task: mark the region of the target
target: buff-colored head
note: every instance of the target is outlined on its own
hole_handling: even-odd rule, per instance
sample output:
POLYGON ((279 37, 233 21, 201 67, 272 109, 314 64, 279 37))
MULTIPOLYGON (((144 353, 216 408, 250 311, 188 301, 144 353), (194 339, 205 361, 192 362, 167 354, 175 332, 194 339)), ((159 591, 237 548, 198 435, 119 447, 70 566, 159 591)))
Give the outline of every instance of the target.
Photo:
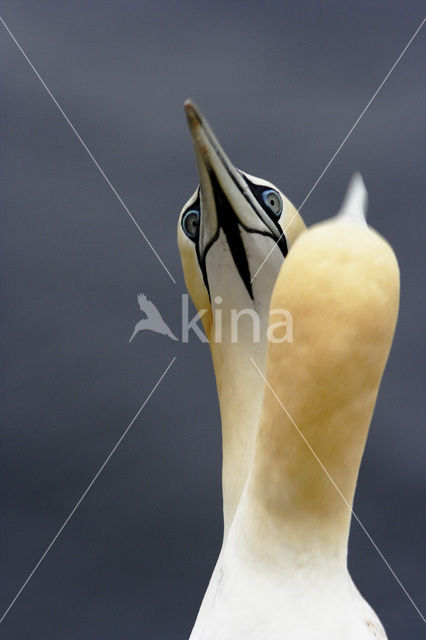
POLYGON ((209 126, 192 102, 186 101, 185 109, 196 155, 200 185, 182 209, 178 224, 178 242, 186 284, 190 295, 198 310, 208 309, 203 318, 204 327, 209 339, 214 335, 215 309, 218 304, 223 312, 232 309, 254 309, 261 315, 268 312, 272 289, 282 263, 292 243, 305 226, 296 209, 280 190, 268 181, 257 178, 236 169, 226 155, 209 126), (272 252, 258 273, 257 272, 270 252, 272 252))

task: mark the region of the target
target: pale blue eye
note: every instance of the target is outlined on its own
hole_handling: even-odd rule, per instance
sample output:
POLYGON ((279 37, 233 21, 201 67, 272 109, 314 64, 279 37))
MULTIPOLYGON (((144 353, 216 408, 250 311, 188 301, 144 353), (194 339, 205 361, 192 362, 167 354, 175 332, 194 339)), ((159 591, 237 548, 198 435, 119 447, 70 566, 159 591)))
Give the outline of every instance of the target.
POLYGON ((275 217, 279 218, 281 214, 283 209, 283 205, 281 197, 278 192, 272 189, 267 189, 262 193, 263 200, 265 204, 270 211, 275 217))
POLYGON ((189 210, 183 215, 181 224, 183 229, 185 233, 191 240, 195 240, 197 238, 199 230, 200 212, 196 209, 189 210))

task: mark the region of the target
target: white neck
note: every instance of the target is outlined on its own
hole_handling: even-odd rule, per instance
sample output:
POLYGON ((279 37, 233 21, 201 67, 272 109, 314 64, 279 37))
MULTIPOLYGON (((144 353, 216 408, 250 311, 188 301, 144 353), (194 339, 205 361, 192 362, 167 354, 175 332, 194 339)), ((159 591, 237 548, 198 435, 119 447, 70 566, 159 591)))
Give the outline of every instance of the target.
POLYGON ((223 451, 222 474, 224 525, 224 538, 226 538, 238 504, 252 463, 255 441, 262 403, 263 389, 259 382, 258 373, 249 365, 248 356, 253 356, 263 371, 265 363, 266 349, 264 336, 266 335, 267 319, 263 318, 260 323, 260 342, 253 343, 250 325, 252 320, 247 316, 240 319, 237 343, 230 342, 230 335, 224 335, 221 343, 215 343, 212 339, 210 344, 217 385, 222 425, 222 447, 223 451))
MULTIPOLYGON (((243 491, 253 459, 254 445, 259 423, 263 394, 263 386, 259 380, 259 374, 253 368, 250 361, 251 356, 263 373, 265 368, 268 324, 282 322, 285 317, 281 314, 270 315, 272 290, 283 259, 273 240, 250 234, 242 233, 252 273, 256 273, 264 259, 260 248, 272 253, 252 282, 253 299, 250 298, 235 268, 232 257, 221 235, 209 253, 208 264, 217 276, 211 283, 211 313, 209 325, 205 325, 206 333, 209 337, 217 385, 222 424, 223 458, 222 479, 224 511, 224 540, 228 532, 243 491), (260 243, 255 252, 254 243, 260 243), (251 255, 254 250, 256 259, 251 255), (235 313, 240 314, 236 320, 235 313)), ((290 225, 285 229, 289 247, 306 226, 292 205, 288 203, 288 218, 290 225)), ((285 327, 291 333, 292 327, 285 327)))

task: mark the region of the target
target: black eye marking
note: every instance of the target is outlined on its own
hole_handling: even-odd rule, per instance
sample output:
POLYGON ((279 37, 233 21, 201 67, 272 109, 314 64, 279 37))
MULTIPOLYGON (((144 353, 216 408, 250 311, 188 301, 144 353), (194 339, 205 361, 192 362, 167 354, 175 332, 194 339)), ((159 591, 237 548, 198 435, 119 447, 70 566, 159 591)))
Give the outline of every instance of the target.
POLYGON ((283 204, 281 196, 276 190, 266 186, 267 185, 262 185, 256 184, 249 180, 245 174, 241 172, 251 191, 262 208, 274 222, 276 224, 282 213, 283 209, 283 204))
POLYGON ((283 256, 285 258, 288 252, 287 240, 284 232, 279 223, 280 218, 284 207, 281 196, 275 189, 262 185, 256 184, 249 179, 244 172, 240 171, 241 174, 259 204, 273 222, 278 232, 278 238, 276 241, 283 256))
MULTIPOLYGON (((198 187, 196 198, 183 214, 181 220, 181 225, 185 235, 194 242, 198 261, 209 297, 210 293, 206 264, 206 258, 209 251, 218 238, 221 229, 224 233, 233 259, 242 280, 251 299, 254 299, 250 275, 250 268, 241 235, 242 228, 247 233, 263 235, 272 239, 277 245, 284 259, 288 252, 286 236, 279 223, 279 219, 283 210, 283 201, 278 191, 266 185, 255 184, 242 171, 238 170, 258 203, 272 221, 277 230, 275 233, 266 226, 264 230, 252 229, 236 218, 235 212, 222 189, 214 173, 209 170, 209 175, 212 186, 218 223, 216 231, 202 251, 199 243, 201 219, 201 197, 200 188, 198 187)), ((234 177, 230 173, 230 176, 253 209, 253 203, 246 192, 236 182, 234 177)), ((258 210, 257 215, 261 217, 258 210)))
MULTIPOLYGON (((248 260, 241 236, 239 224, 234 211, 228 199, 219 183, 215 174, 211 171, 209 175, 212 186, 218 219, 218 228, 223 230, 235 265, 250 297, 253 301, 253 292, 251 282, 248 260)), ((205 249, 204 258, 205 265, 206 254, 212 243, 205 249)))

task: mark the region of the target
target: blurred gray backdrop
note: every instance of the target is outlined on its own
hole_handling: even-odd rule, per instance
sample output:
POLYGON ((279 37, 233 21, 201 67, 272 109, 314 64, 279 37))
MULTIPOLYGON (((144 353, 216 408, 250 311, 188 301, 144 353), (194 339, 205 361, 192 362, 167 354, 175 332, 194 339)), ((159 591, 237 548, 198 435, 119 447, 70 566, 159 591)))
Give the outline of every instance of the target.
MULTIPOLYGON (((140 318, 136 295, 141 291, 154 301, 174 331, 180 328, 180 295, 185 290, 176 243, 176 223, 179 210, 198 182, 182 104, 187 96, 197 101, 237 167, 275 182, 298 206, 421 21, 424 10, 423 2, 135 2, 70 2, 3 0, 1 14, 177 280, 174 286, 1 24, 1 344, 2 348, 1 535, 1 609, 5 609, 174 355, 176 362, 0 627, 1 639, 187 639, 219 550, 221 538, 220 439, 218 406, 208 346, 193 338, 187 346, 152 333, 141 333, 128 345, 133 326, 140 318)), ((424 604, 422 493, 425 484, 421 346, 424 332, 424 186, 425 30, 418 36, 302 210, 307 225, 336 213, 352 171, 361 170, 370 194, 369 220, 394 246, 401 268, 401 311, 360 474, 354 509, 419 607, 424 604)), ((422 620, 363 532, 354 523, 350 541, 350 569, 359 588, 376 609, 392 639, 421 638, 422 620)))

